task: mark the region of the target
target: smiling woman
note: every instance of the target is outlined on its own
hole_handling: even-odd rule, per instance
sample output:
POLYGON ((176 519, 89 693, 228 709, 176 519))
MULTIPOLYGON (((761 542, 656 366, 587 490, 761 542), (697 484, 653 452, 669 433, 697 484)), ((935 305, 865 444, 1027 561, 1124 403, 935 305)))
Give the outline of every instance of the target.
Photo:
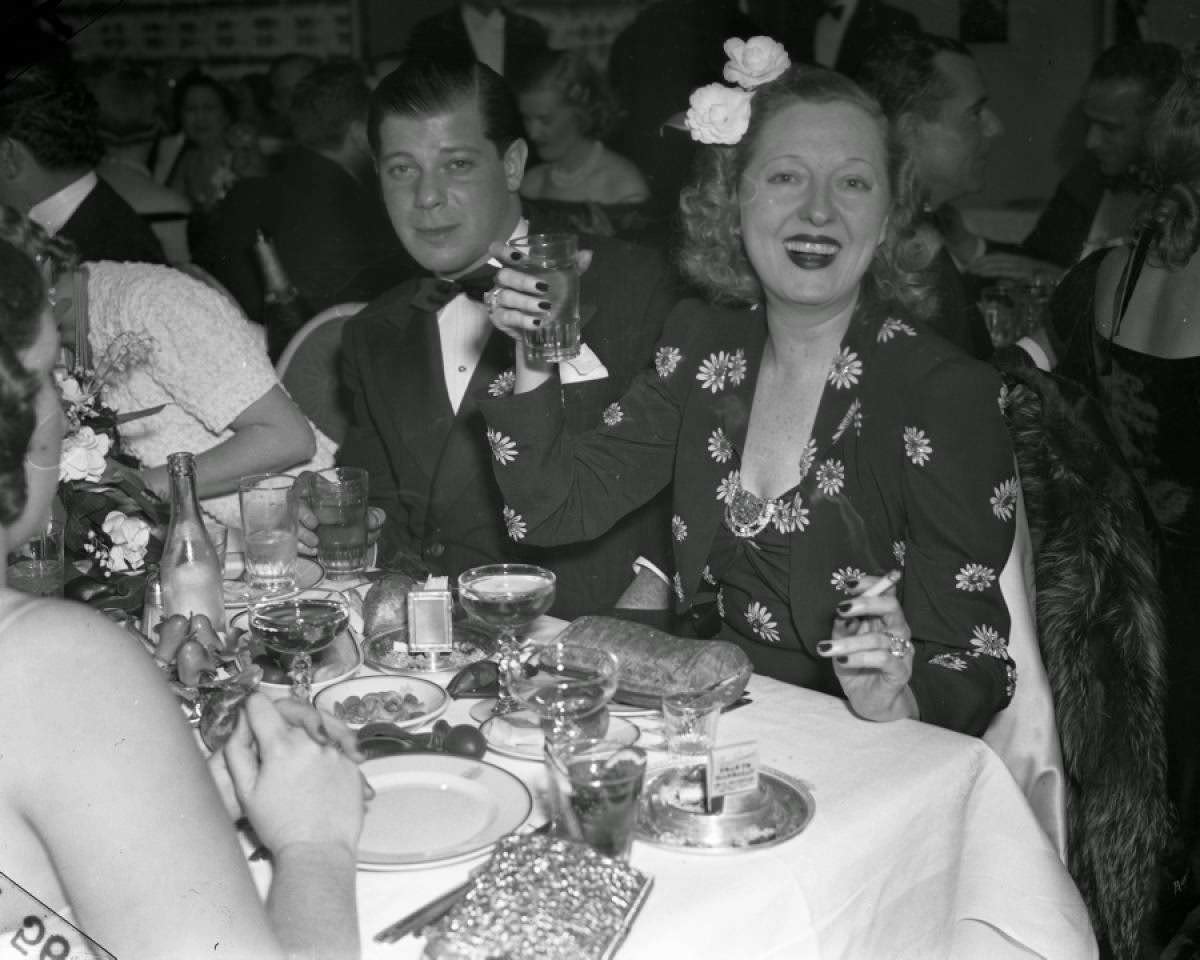
MULTIPOLYGON (((925 277, 909 269, 911 209, 905 158, 894 148, 878 105, 847 79, 826 70, 788 66, 781 47, 766 38, 726 42, 727 76, 744 90, 712 85, 694 93, 688 127, 705 145, 696 183, 683 193, 683 270, 715 303, 684 302, 672 313, 652 370, 643 375, 591 433, 567 439, 553 371, 530 366, 518 352, 515 396, 485 403, 489 425, 512 442, 511 455, 493 469, 528 542, 573 543, 595 536, 669 484, 673 486, 674 593, 679 613, 714 606, 721 636, 745 649, 757 671, 846 698, 856 714, 876 722, 911 717, 979 735, 1012 695, 1016 675, 1006 647, 1010 618, 997 581, 1012 544, 1016 484, 996 375, 923 328, 925 277)), ((514 334, 520 327, 504 311, 492 319, 514 334)), ((505 268, 497 282, 517 288, 520 276, 505 268)))

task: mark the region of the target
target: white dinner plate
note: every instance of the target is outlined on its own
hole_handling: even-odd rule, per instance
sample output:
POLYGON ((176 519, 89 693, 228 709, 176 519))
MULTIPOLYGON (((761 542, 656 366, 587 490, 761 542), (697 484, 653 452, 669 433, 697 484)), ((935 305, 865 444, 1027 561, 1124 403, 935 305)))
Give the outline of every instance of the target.
POLYGON ((532 810, 532 795, 521 780, 507 771, 482 761, 452 754, 400 754, 364 761, 359 768, 376 793, 367 809, 358 849, 358 867, 365 870, 399 870, 452 863, 483 854, 499 840, 522 825, 532 810))
MULTIPOLYGON (((519 711, 503 716, 490 718, 481 725, 480 731, 485 737, 489 750, 511 758, 541 762, 544 758, 544 739, 541 734, 540 722, 530 711, 519 711), (497 724, 518 724, 520 739, 516 742, 506 740, 502 734, 497 735, 497 724)), ((617 741, 627 747, 637 742, 641 734, 639 728, 626 719, 610 715, 608 727, 603 739, 617 741)))
POLYGON ((367 721, 353 722, 345 717, 341 718, 353 729, 358 729, 368 722, 387 722, 401 729, 415 729, 439 717, 448 707, 450 699, 445 690, 436 683, 416 677, 394 676, 367 676, 342 681, 331 685, 320 692, 314 699, 314 705, 337 716, 337 705, 352 696, 362 697, 370 693, 411 695, 421 702, 420 712, 406 719, 397 720, 385 714, 367 721))
MULTIPOLYGON (((290 592, 273 596, 272 599, 286 599, 294 596, 299 592, 316 586, 324 577, 324 569, 318 561, 309 557, 298 557, 295 566, 296 588, 290 592)), ((223 581, 224 603, 227 609, 243 608, 257 598, 243 579, 223 581)))

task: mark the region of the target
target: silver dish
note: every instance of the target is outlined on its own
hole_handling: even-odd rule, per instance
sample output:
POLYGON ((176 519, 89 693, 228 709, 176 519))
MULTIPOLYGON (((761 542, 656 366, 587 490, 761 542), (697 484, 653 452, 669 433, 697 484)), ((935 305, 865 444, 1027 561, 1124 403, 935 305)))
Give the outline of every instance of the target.
POLYGON ((706 854, 733 854, 772 847, 791 839, 806 828, 815 813, 815 802, 809 790, 798 780, 772 768, 760 768, 758 790, 725 797, 722 813, 708 814, 703 807, 703 771, 701 767, 665 769, 647 781, 639 809, 636 831, 637 840, 683 852, 706 854))
POLYGON ((438 653, 409 653, 407 649, 407 625, 395 626, 376 633, 364 642, 366 664, 385 673, 414 674, 456 672, 473 663, 488 657, 495 648, 495 641, 483 628, 467 620, 453 622, 452 650, 438 653))

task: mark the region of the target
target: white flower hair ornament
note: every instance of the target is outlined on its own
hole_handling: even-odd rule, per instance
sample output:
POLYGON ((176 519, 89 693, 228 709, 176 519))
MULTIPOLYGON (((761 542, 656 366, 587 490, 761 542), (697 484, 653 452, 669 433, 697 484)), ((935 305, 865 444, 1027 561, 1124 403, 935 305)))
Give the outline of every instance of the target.
POLYGON ((738 143, 747 131, 750 122, 752 92, 756 88, 775 79, 784 73, 791 63, 782 45, 768 37, 760 36, 744 41, 733 37, 725 42, 724 49, 729 59, 722 71, 725 79, 738 85, 733 87, 715 83, 699 88, 692 93, 684 122, 692 138, 700 143, 731 145, 738 143))

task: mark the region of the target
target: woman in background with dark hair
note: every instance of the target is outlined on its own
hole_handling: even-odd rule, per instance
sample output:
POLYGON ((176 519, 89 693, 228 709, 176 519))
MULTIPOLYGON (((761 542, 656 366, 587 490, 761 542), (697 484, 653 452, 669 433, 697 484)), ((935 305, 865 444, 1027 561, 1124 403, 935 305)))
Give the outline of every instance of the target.
POLYGON ((609 133, 618 107, 597 71, 579 54, 555 53, 533 64, 516 90, 530 144, 541 162, 527 170, 520 191, 525 198, 610 205, 640 203, 649 199, 649 188, 635 164, 607 149, 600 139, 609 133))
MULTIPOLYGON (((996 374, 910 322, 924 292, 901 268, 911 214, 902 186, 903 157, 890 148, 887 125, 877 103, 847 79, 830 71, 788 66, 782 47, 757 37, 750 44, 731 39, 725 76, 754 93, 713 84, 694 92, 687 123, 704 154, 696 183, 683 194, 683 269, 713 302, 686 301, 672 313, 654 363, 590 433, 568 439, 554 369, 530 365, 518 349, 514 397, 483 402, 512 536, 537 544, 573 543, 594 537, 669 484, 673 489, 674 589, 679 612, 715 600, 723 636, 745 649, 758 672, 845 698, 857 715, 880 722, 909 717, 979 735, 1012 695, 1016 675, 1006 650, 1011 619, 997 582, 1013 542, 1017 487, 996 374)), ((507 268, 492 299, 492 321, 515 337, 539 324, 535 278, 507 268)))
MULTIPOLYGON (((359 955, 355 899, 355 855, 364 799, 361 776, 346 752, 354 753, 353 736, 341 723, 301 704, 274 704, 258 693, 249 698, 232 740, 211 764, 237 795, 228 811, 172 695, 148 654, 105 617, 83 605, 19 593, 0 581, 0 741, 0 862, 6 875, 118 957, 204 957, 259 958, 293 956, 351 957, 359 955), (274 857, 274 875, 267 907, 260 901, 228 815, 244 813, 274 857)), ((57 484, 64 419, 50 373, 58 358, 58 335, 38 270, 25 253, 0 240, 0 555, 44 529, 57 484)), ((21 930, 24 915, 42 910, 6 883, 0 901, 0 938, 21 930)), ((83 955, 83 944, 72 943, 70 954, 83 955)))
POLYGON ((168 178, 168 185, 185 194, 195 207, 201 210, 209 209, 221 199, 237 179, 265 172, 252 132, 241 126, 234 127, 237 101, 221 82, 202 73, 193 73, 182 79, 176 87, 174 95, 175 111, 185 138, 184 146, 168 178))

